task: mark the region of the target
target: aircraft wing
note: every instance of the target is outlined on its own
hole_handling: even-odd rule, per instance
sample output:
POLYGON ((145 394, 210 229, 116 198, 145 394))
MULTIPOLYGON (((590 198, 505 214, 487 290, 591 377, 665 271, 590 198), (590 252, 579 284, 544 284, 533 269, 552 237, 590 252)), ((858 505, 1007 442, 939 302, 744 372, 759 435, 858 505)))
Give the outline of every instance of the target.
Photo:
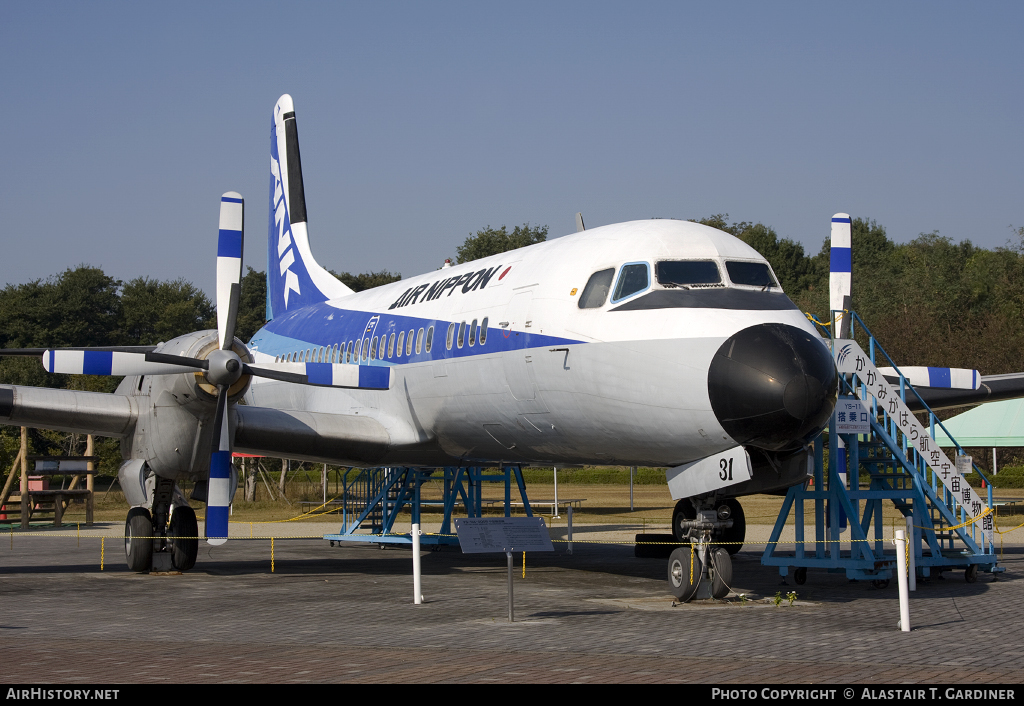
MULTIPOLYGON (((309 461, 332 463, 350 462, 371 464, 381 459, 392 446, 389 433, 381 423, 368 416, 334 414, 238 405, 234 409, 234 439, 237 450, 247 453, 309 461)), ((139 398, 120 394, 18 386, 0 386, 0 423, 111 437, 120 437, 132 434, 139 415, 139 398)))
POLYGON ((42 428, 65 432, 95 434, 100 436, 119 437, 131 433, 138 417, 138 408, 134 399, 129 396, 109 393, 5 385, 0 387, 0 424, 4 424, 42 428))
POLYGON ((283 410, 245 405, 236 405, 235 450, 240 452, 317 462, 336 463, 347 461, 369 464, 379 461, 391 447, 391 438, 386 428, 376 420, 368 416, 331 414, 296 410, 283 410))

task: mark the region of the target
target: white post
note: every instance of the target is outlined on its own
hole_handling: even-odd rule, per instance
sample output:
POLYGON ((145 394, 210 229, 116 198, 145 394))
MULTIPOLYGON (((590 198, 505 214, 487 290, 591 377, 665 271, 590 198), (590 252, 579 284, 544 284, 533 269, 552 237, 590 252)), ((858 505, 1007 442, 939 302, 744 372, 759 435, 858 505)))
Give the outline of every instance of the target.
POLYGON ((918 546, 914 528, 914 513, 906 517, 907 533, 907 537, 909 545, 909 550, 906 554, 908 561, 908 579, 909 591, 916 591, 916 550, 918 546))
POLYGON ((993 447, 993 476, 997 476, 997 458, 996 447, 993 447))
POLYGON ((570 503, 567 507, 568 518, 567 521, 568 530, 567 554, 573 554, 572 533, 573 506, 570 503))
POLYGON ((421 594, 421 568, 420 545, 420 524, 414 523, 411 530, 412 540, 413 566, 414 590, 414 604, 418 605, 422 603, 423 596, 421 594))
POLYGON ((634 512, 634 491, 633 487, 634 483, 634 474, 636 467, 630 466, 630 512, 634 512))
POLYGON ((895 530, 895 538, 892 540, 896 548, 900 611, 899 628, 904 632, 910 632, 909 597, 907 574, 906 548, 907 542, 904 529, 895 530))
POLYGON ((556 465, 553 469, 554 475, 554 511, 552 515, 554 517, 561 517, 558 513, 558 494, 557 471, 558 469, 556 465))

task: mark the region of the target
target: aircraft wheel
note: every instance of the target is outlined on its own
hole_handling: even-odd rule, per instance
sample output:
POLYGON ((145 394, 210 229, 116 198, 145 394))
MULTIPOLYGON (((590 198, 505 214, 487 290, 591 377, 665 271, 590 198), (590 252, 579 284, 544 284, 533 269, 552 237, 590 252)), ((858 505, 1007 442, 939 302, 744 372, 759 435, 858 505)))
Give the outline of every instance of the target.
POLYGON ((173 567, 179 571, 186 571, 194 567, 198 553, 198 526, 195 512, 191 507, 181 506, 174 509, 169 529, 172 560, 173 567))
POLYGON ((965 581, 968 583, 976 583, 978 576, 978 566, 974 564, 969 565, 965 571, 965 581))
POLYGON ((890 579, 875 579, 871 581, 872 586, 877 589, 884 589, 888 587, 890 583, 890 579))
POLYGON ((712 581, 712 597, 716 599, 721 599, 726 597, 730 591, 733 578, 732 562, 730 553, 724 547, 718 547, 710 552, 712 581))
POLYGON ((745 537, 745 517, 743 509, 738 500, 734 498, 726 498, 722 503, 730 508, 733 527, 722 531, 721 536, 717 538, 723 542, 728 542, 723 546, 730 555, 734 555, 740 551, 745 537))
POLYGON ((131 571, 140 572, 149 572, 152 566, 153 534, 152 520, 149 512, 146 508, 136 507, 130 509, 126 519, 125 532, 125 549, 127 563, 131 571))
POLYGON ((677 502, 673 514, 672 527, 674 536, 677 541, 686 541, 690 531, 682 529, 679 524, 682 520, 696 520, 696 510, 691 502, 688 498, 683 498, 677 502))
POLYGON ((695 594, 703 569, 701 560, 694 552, 691 545, 676 548, 671 554, 668 563, 668 580, 670 592, 679 600, 683 602, 687 601, 695 594))
POLYGON ((794 574, 794 582, 798 585, 803 585, 806 583, 807 575, 807 567, 800 567, 795 569, 794 574))

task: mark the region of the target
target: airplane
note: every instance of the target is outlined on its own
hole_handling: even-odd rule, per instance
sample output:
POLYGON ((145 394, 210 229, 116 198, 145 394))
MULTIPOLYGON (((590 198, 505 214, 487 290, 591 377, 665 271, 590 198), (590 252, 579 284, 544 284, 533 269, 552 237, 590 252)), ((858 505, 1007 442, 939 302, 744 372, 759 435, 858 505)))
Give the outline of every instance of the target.
POLYGON ((811 441, 826 427, 837 399, 838 377, 830 348, 782 289, 766 258, 732 235, 698 223, 667 219, 641 220, 585 229, 580 218, 574 234, 354 293, 316 262, 311 251, 293 100, 285 94, 274 105, 271 128, 266 325, 246 344, 234 336, 242 261, 244 200, 235 192, 222 195, 217 254, 217 330, 194 332, 152 347, 4 351, 0 353, 40 355, 48 372, 126 376, 113 394, 0 385, 0 423, 120 438, 123 459, 118 478, 131 508, 126 518, 126 559, 132 571, 193 568, 198 550, 197 518, 177 484, 185 478, 196 481, 192 499, 206 502, 205 537, 212 544, 224 543, 238 478, 230 459, 233 452, 354 466, 565 465, 591 464, 665 467, 675 506, 672 531, 680 542, 710 532, 737 552, 745 527, 739 496, 785 489, 809 477, 811 441))

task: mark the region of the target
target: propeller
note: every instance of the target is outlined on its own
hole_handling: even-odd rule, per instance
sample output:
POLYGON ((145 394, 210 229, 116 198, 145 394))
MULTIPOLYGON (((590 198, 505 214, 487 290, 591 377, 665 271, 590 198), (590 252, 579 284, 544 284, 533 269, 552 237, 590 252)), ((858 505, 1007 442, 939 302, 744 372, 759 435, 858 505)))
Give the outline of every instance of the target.
POLYGON ((240 193, 228 192, 221 196, 218 240, 216 298, 218 347, 203 359, 157 352, 154 346, 123 346, 53 349, 2 349, 0 355, 41 355, 44 368, 50 373, 103 375, 108 376, 180 374, 202 372, 217 391, 211 452, 205 532, 208 543, 218 545, 226 542, 231 501, 232 441, 229 425, 228 394, 231 387, 244 375, 308 385, 371 390, 388 390, 393 378, 392 367, 306 362, 266 362, 258 364, 247 363, 235 350, 235 331, 239 307, 242 270, 244 203, 240 193))

